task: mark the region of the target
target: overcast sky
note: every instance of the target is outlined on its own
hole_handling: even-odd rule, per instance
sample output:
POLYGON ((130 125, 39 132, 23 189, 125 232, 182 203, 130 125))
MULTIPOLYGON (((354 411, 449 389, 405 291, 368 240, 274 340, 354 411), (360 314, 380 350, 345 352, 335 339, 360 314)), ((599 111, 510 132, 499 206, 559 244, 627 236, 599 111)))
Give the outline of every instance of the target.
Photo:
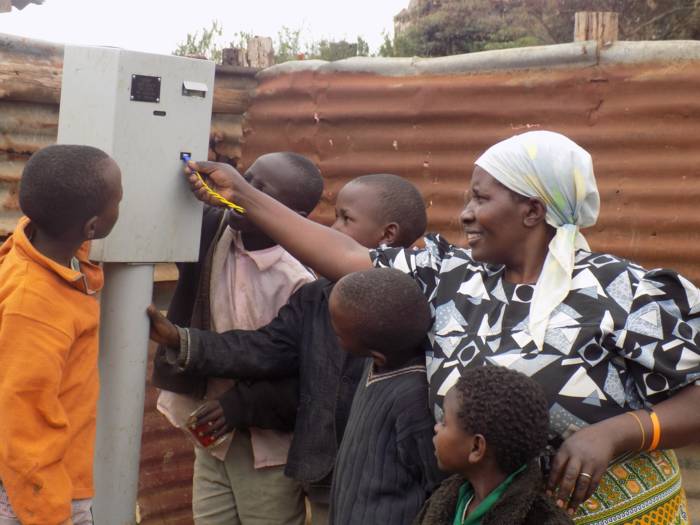
POLYGON ((21 11, 14 9, 9 13, 0 13, 0 32, 57 42, 90 45, 107 45, 148 52, 171 53, 187 34, 211 25, 212 20, 217 19, 223 25, 224 36, 244 31, 258 35, 275 37, 282 26, 302 29, 306 41, 325 38, 354 40, 359 35, 369 42, 371 51, 376 53, 382 40, 382 31, 393 32, 393 16, 409 4, 409 0, 138 0, 46 0, 42 6, 30 5, 21 11))

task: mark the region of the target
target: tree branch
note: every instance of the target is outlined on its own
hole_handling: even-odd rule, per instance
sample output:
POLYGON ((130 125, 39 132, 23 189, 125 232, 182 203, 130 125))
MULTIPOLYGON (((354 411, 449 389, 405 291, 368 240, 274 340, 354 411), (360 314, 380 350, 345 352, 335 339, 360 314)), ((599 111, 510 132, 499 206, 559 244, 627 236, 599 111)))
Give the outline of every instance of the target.
POLYGON ((666 11, 666 12, 660 14, 641 24, 634 30, 630 32, 630 36, 633 35, 638 34, 640 30, 668 16, 681 11, 693 10, 695 6, 683 6, 679 7, 675 7, 666 11))

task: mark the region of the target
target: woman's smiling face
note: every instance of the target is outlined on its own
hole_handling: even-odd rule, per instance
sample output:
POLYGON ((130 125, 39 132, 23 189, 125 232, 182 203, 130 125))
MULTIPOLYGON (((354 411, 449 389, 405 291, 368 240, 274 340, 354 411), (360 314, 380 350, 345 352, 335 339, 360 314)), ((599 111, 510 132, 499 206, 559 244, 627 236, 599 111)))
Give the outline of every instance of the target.
POLYGON ((508 265, 524 240, 527 229, 524 224, 524 218, 527 211, 527 199, 519 196, 501 184, 484 170, 477 166, 472 175, 468 201, 460 217, 473 258, 481 262, 508 265))

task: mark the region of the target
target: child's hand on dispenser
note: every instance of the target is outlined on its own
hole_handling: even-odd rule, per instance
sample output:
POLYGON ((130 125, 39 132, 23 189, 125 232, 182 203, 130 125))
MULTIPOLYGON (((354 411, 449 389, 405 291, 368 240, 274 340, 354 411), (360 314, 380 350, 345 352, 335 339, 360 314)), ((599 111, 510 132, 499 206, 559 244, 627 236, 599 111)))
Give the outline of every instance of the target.
POLYGON ((175 325, 162 315, 152 303, 147 310, 150 322, 150 331, 149 335, 150 339, 159 344, 167 346, 174 349, 178 349, 180 345, 180 339, 178 331, 175 325))

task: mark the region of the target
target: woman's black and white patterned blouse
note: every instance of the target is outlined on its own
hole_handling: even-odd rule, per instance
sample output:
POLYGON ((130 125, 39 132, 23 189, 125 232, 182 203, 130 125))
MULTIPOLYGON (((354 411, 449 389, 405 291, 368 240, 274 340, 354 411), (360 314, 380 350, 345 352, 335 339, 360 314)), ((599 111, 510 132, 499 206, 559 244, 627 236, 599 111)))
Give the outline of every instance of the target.
POLYGON ((611 255, 577 251, 570 293, 551 315, 543 350, 539 351, 528 333, 529 304, 535 286, 511 284, 504 279, 504 267, 482 264, 473 260, 468 250, 452 246, 437 235, 427 236, 425 249, 411 250, 389 248, 372 251, 375 266, 396 268, 413 276, 422 288, 430 302, 434 320, 429 336, 430 346, 426 357, 431 399, 436 418, 441 418, 443 397, 465 368, 490 364, 516 369, 532 377, 542 385, 549 399, 552 436, 555 443, 579 428, 630 410, 662 401, 673 391, 700 380, 700 293, 694 285, 677 273, 667 270, 646 271, 639 266, 611 255))

